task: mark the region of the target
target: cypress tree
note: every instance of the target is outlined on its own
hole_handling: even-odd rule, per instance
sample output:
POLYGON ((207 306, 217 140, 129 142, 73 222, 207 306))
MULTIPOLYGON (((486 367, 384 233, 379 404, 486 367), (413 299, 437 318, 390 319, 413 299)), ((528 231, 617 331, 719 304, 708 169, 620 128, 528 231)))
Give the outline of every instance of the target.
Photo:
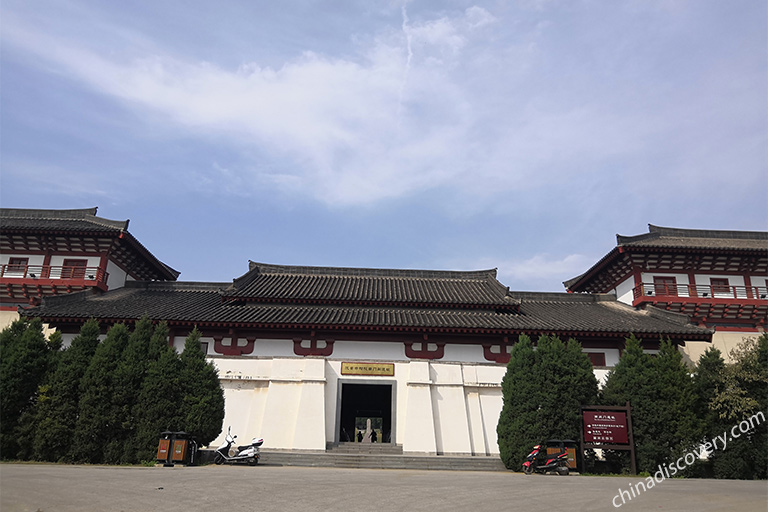
POLYGON ((120 415, 120 408, 113 406, 113 400, 115 385, 114 374, 120 362, 121 355, 128 343, 130 334, 125 324, 115 324, 108 332, 105 340, 98 346, 84 375, 81 384, 83 391, 79 402, 78 417, 74 434, 71 456, 73 460, 80 462, 103 463, 118 463, 122 455, 123 440, 119 437, 122 433, 122 419, 120 415))
POLYGON ((519 469, 525 457, 535 443, 540 441, 537 420, 537 413, 541 399, 540 394, 542 390, 539 377, 535 374, 536 358, 532 343, 528 335, 521 335, 512 348, 505 375, 502 380, 503 406, 497 426, 497 435, 501 460, 508 469, 519 469))
POLYGON ((668 339, 661 342, 658 355, 652 361, 655 375, 654 384, 658 394, 654 424, 655 430, 650 433, 655 439, 656 452, 654 468, 668 460, 672 456, 679 457, 693 448, 700 439, 701 424, 692 406, 695 402, 694 385, 691 372, 685 363, 678 348, 668 339))
POLYGON ((142 461, 154 459, 160 433, 164 431, 181 431, 183 427, 183 418, 181 413, 183 400, 183 386, 180 376, 182 367, 180 358, 174 348, 170 347, 166 343, 165 347, 159 355, 158 359, 149 363, 146 375, 142 383, 137 402, 134 408, 134 416, 136 420, 137 459, 142 461))
POLYGON ((181 355, 182 370, 181 378, 184 388, 184 394, 182 411, 185 431, 193 435, 201 445, 207 445, 221 433, 224 414, 224 396, 218 377, 218 371, 212 363, 208 363, 200 347, 201 333, 195 327, 186 340, 184 349, 181 355))
MULTIPOLYGON (((640 471, 648 470, 650 466, 646 461, 651 459, 646 453, 645 443, 647 438, 645 434, 649 429, 648 424, 652 422, 653 409, 652 404, 655 399, 652 387, 653 373, 651 357, 644 352, 640 340, 632 334, 625 342, 625 347, 618 363, 608 374, 605 384, 602 390, 602 403, 606 405, 624 405, 629 401, 632 408, 632 418, 637 464, 640 471)), ((624 460, 625 465, 628 461, 627 453, 613 453, 606 450, 606 458, 610 461, 624 460)))
POLYGON ((38 460, 57 461, 65 459, 69 451, 73 432, 77 421, 79 400, 82 392, 81 381, 99 344, 100 329, 97 322, 93 318, 83 325, 78 336, 73 339, 71 345, 62 352, 58 365, 50 380, 50 399, 39 404, 37 426, 33 443, 34 458, 38 460))
POLYGON ((528 336, 521 336, 519 341, 513 347, 505 376, 502 382, 503 406, 497 429, 501 457, 506 467, 517 470, 534 444, 551 439, 578 439, 580 406, 595 402, 597 395, 597 382, 588 357, 582 352, 580 344, 573 339, 564 344, 558 337, 540 336, 535 351, 528 336))
MULTIPOLYGON (((36 403, 39 387, 43 382, 52 361, 51 353, 59 348, 47 343, 43 332, 41 319, 18 319, 0 333, 0 418, 0 456, 5 459, 17 457, 21 448, 18 437, 24 433, 19 432, 22 416, 36 403)), ((30 436, 28 431, 23 437, 30 436)), ((28 454, 25 447, 24 455, 28 454)))
POLYGON ((537 364, 536 371, 542 376, 542 384, 544 391, 542 405, 539 411, 538 418, 542 439, 564 439, 577 440, 580 432, 580 406, 596 403, 598 386, 591 363, 587 355, 583 353, 581 346, 577 341, 572 339, 565 343, 557 337, 541 336, 537 344, 537 364))
POLYGON ((138 447, 136 441, 136 419, 134 415, 134 410, 150 360, 148 356, 153 335, 155 330, 150 319, 144 316, 135 325, 114 374, 114 390, 112 399, 116 414, 120 420, 120 425, 116 426, 115 435, 122 443, 120 462, 125 463, 138 463, 137 455, 138 447))
POLYGON ((659 465, 691 448, 697 440, 700 427, 692 407, 694 396, 691 375, 676 347, 668 340, 662 340, 658 354, 654 359, 643 351, 640 340, 633 335, 626 340, 625 349, 619 362, 609 374, 602 394, 605 405, 623 405, 627 402, 631 403, 634 438, 638 471, 655 472, 659 465))
POLYGON ((710 347, 700 357, 693 376, 693 386, 694 396, 693 409, 695 414, 701 421, 701 430, 698 437, 703 440, 719 433, 721 425, 719 416, 712 408, 712 403, 718 392, 723 386, 726 366, 721 352, 716 348, 710 347))
POLYGON ((723 431, 728 430, 755 415, 761 415, 759 424, 755 424, 755 428, 745 432, 737 429, 739 436, 732 436, 727 445, 727 449, 715 451, 711 456, 715 478, 762 479, 768 478, 768 410, 768 334, 762 334, 758 339, 748 338, 731 352, 732 364, 727 365, 723 374, 723 384, 711 402, 711 409, 719 416, 723 431))

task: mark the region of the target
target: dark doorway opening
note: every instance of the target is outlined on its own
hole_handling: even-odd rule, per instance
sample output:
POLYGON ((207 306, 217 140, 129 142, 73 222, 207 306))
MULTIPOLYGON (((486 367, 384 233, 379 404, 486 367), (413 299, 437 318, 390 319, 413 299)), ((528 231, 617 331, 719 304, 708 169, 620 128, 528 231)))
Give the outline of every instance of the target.
POLYGON ((391 443, 392 435, 392 384, 369 384, 341 383, 341 407, 339 441, 344 442, 360 442, 360 431, 365 431, 367 420, 370 420, 371 427, 375 434, 375 442, 384 443, 391 443))

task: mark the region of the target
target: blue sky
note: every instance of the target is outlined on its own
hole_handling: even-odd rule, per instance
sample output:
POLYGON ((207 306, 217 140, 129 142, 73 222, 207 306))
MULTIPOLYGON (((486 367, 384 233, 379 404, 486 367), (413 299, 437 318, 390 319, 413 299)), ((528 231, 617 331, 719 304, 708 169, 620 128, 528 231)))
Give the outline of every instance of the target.
POLYGON ((768 224, 768 8, 765 0, 574 0, 358 2, 346 1, 151 1, 124 2, 3 0, 0 6, 0 204, 10 208, 81 208, 99 206, 100 217, 131 221, 129 229, 152 252, 190 281, 228 281, 246 272, 248 260, 278 264, 387 268, 472 269, 498 268, 500 281, 515 290, 563 291, 562 282, 585 271, 615 245, 615 236, 646 233, 648 224, 699 229, 766 230, 768 224))

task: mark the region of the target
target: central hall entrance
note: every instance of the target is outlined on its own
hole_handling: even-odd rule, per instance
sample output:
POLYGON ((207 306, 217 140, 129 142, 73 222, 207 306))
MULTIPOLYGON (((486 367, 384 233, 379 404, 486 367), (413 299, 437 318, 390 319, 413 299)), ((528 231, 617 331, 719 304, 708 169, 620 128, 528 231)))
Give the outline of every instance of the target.
POLYGON ((350 383, 341 383, 341 404, 339 442, 392 443, 392 414, 393 406, 392 393, 393 385, 389 383, 376 384, 350 383))

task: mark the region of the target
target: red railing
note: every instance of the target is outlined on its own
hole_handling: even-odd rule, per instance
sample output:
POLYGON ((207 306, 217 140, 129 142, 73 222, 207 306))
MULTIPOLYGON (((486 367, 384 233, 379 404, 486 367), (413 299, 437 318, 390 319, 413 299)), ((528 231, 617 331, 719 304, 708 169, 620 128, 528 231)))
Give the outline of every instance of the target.
POLYGON ((754 286, 748 287, 744 286, 700 285, 678 285, 655 283, 644 283, 633 288, 634 299, 636 300, 642 297, 654 297, 658 296, 667 297, 682 297, 704 299, 749 299, 768 300, 768 287, 762 287, 754 286))
POLYGON ((91 281, 95 283, 106 283, 108 274, 104 268, 100 267, 67 266, 33 265, 4 264, 0 266, 0 279, 18 279, 33 280, 37 279, 91 281))

